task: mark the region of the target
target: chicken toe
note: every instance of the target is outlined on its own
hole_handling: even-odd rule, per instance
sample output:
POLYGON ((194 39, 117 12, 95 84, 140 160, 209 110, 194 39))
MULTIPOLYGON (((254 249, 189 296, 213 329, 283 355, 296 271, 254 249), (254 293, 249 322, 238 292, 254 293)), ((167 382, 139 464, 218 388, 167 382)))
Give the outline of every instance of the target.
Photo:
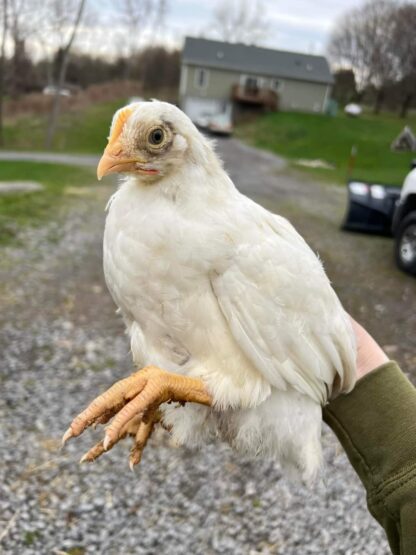
POLYGON ((159 409, 150 411, 148 415, 144 416, 137 429, 134 440, 134 443, 130 451, 129 464, 131 471, 141 460, 142 454, 148 440, 153 432, 155 425, 161 421, 161 413, 159 409))
POLYGON ((120 440, 129 435, 134 435, 135 441, 130 456, 130 468, 134 467, 140 461, 143 450, 155 426, 161 419, 159 407, 163 403, 172 401, 181 403, 194 402, 210 406, 213 399, 207 391, 203 382, 197 378, 192 378, 168 372, 153 366, 149 366, 116 383, 108 390, 98 397, 81 413, 73 420, 63 438, 63 444, 72 437, 80 435, 84 430, 92 425, 104 423, 112 419, 106 430, 104 439, 93 447, 82 457, 81 462, 92 462, 115 445, 120 440))

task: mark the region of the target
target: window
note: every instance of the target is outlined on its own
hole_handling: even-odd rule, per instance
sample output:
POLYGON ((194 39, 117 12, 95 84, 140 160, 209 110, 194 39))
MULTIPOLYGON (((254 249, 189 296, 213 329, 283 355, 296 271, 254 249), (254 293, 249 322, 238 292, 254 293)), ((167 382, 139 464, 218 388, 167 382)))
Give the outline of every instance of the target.
POLYGON ((262 85, 262 79, 258 77, 249 75, 241 75, 240 80, 240 84, 245 90, 245 91, 253 94, 258 92, 262 85))
POLYGON ((280 79, 273 78, 271 81, 270 86, 273 91, 277 92, 281 91, 283 84, 283 83, 280 79))
POLYGON ((197 68, 195 71, 195 76, 194 83, 196 88, 200 89, 204 89, 207 87, 208 83, 208 70, 207 70, 203 68, 197 68))
POLYGON ((258 90, 258 81, 256 78, 252 77, 247 77, 246 81, 245 82, 245 87, 247 90, 254 91, 258 90))

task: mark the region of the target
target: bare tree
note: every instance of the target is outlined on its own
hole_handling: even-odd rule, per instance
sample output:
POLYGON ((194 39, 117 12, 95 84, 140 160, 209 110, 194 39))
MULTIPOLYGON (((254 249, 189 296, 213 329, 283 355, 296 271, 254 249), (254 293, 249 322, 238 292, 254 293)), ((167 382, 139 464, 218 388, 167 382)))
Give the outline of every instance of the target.
POLYGON ((68 28, 69 32, 66 40, 59 49, 57 57, 57 79, 48 126, 45 147, 51 149, 56 131, 60 113, 61 101, 61 92, 64 86, 70 51, 75 39, 80 24, 83 16, 86 0, 79 0, 78 7, 72 20, 70 18, 71 14, 68 9, 68 3, 64 0, 52 0, 52 23, 55 28, 61 35, 65 33, 65 29, 68 28))
POLYGON ((369 50, 367 54, 370 71, 370 80, 377 92, 374 112, 379 114, 384 98, 386 85, 395 78, 395 62, 392 50, 392 38, 394 17, 396 6, 391 0, 373 0, 364 5, 362 9, 363 27, 363 31, 366 42, 366 46, 369 50))
POLYGON ((213 15, 213 21, 210 29, 214 28, 214 33, 218 35, 220 39, 229 42, 240 42, 248 44, 257 44, 268 35, 269 27, 265 7, 261 0, 225 0, 222 2, 218 3, 213 15))
POLYGON ((9 38, 11 45, 11 57, 9 67, 9 80, 8 91, 11 96, 16 97, 21 93, 22 82, 31 77, 25 74, 25 63, 28 59, 26 52, 26 42, 30 39, 36 39, 41 28, 44 20, 39 0, 8 0, 8 26, 9 38))
POLYGON ((125 70, 125 79, 130 78, 135 60, 142 47, 142 40, 145 35, 151 33, 153 37, 163 26, 165 16, 168 4, 167 0, 120 0, 116 3, 112 0, 107 0, 107 18, 110 14, 111 23, 114 27, 114 23, 120 27, 120 38, 119 43, 121 56, 126 59, 125 70))
POLYGON ((8 27, 8 0, 2 0, 0 5, 1 29, 0 56, 0 146, 4 145, 3 113, 3 102, 5 90, 5 61, 6 53, 5 51, 8 27))
POLYGON ((152 9, 152 4, 151 0, 121 0, 119 10, 119 18, 123 28, 127 30, 127 41, 124 42, 127 49, 127 62, 125 68, 125 78, 129 79, 133 60, 139 49, 139 41, 147 24, 147 18, 150 14, 152 9))
POLYGON ((17 66, 17 60, 19 56, 19 52, 23 43, 25 34, 23 26, 23 22, 21 14, 25 12, 25 0, 8 0, 8 19, 9 35, 13 43, 13 47, 12 62, 10 70, 10 91, 13 97, 17 95, 16 81, 18 73, 17 66))
POLYGON ((369 85, 373 85, 377 92, 375 107, 375 112, 380 111, 386 84, 395 78, 396 64, 392 49, 392 36, 394 25, 394 17, 396 6, 391 0, 370 0, 365 4, 348 12, 337 24, 329 42, 329 53, 332 60, 340 67, 353 69, 359 88, 363 88, 369 85))
POLYGON ((366 55, 366 51, 363 37, 361 33, 361 22, 358 10, 353 10, 342 16, 342 19, 337 22, 334 30, 331 35, 328 50, 329 55, 333 63, 340 68, 345 69, 353 69, 358 87, 363 88, 369 79, 369 67, 366 55))
POLYGON ((397 73, 397 78, 402 82, 402 100, 400 108, 400 116, 405 117, 412 101, 416 93, 416 49, 414 45, 416 25, 416 5, 413 3, 406 3, 399 6, 395 13, 393 25, 392 42, 392 50, 395 57, 397 73))

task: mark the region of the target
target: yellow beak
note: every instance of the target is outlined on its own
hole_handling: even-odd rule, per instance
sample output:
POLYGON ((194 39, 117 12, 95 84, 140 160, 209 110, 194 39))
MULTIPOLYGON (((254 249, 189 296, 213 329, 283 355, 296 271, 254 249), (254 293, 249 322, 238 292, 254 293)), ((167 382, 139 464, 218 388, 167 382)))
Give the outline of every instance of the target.
POLYGON ((144 163, 140 160, 129 157, 124 153, 120 140, 120 136, 127 119, 129 118, 133 111, 130 106, 126 106, 118 111, 112 126, 111 134, 108 140, 108 144, 99 162, 97 169, 97 177, 100 181, 104 176, 112 173, 116 173, 134 171, 137 163, 144 163))
POLYGON ((121 146, 120 142, 117 140, 109 143, 105 149, 97 168, 97 177, 99 181, 105 176, 112 173, 116 173, 134 171, 137 163, 141 163, 142 161, 135 159, 129 158, 125 155, 121 146))

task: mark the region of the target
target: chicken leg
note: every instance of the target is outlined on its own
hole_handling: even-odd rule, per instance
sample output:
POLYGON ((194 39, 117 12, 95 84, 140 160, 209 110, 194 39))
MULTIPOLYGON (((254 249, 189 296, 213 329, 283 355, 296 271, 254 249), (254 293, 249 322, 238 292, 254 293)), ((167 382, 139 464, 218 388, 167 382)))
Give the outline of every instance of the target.
POLYGON ((71 438, 79 436, 84 430, 92 425, 105 423, 112 419, 106 430, 104 439, 98 443, 82 457, 81 462, 88 461, 93 461, 106 451, 110 450, 119 440, 129 435, 135 435, 135 441, 130 456, 130 464, 131 468, 140 461, 143 450, 156 424, 161 418, 159 407, 163 403, 172 401, 181 403, 194 402, 210 406, 212 402, 212 398, 206 390, 204 383, 200 379, 183 376, 165 371, 153 366, 148 366, 117 382, 109 389, 97 398, 81 413, 74 419, 62 439, 63 444, 71 438))

